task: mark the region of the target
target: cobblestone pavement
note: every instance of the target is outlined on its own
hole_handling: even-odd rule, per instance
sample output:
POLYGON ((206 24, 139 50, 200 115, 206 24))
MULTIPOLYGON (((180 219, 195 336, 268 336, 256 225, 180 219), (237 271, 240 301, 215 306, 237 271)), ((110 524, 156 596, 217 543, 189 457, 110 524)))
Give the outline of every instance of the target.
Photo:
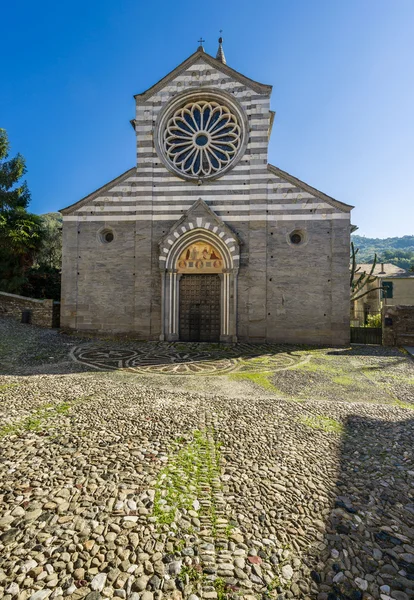
POLYGON ((9 600, 124 598, 128 600, 222 600, 278 598, 407 600, 414 597, 414 396, 414 361, 396 349, 378 348, 326 349, 244 346, 228 352, 215 347, 102 342, 73 338, 4 320, 0 322, 0 496, 0 597, 9 600), (189 365, 210 365, 190 372, 189 365), (173 368, 185 364, 184 372, 173 368))

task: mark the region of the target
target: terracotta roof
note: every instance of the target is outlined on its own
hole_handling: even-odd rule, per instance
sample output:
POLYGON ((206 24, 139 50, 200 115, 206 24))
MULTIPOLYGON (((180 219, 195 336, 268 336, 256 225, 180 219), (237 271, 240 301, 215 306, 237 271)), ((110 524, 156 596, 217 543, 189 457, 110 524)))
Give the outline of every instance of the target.
MULTIPOLYGON (((396 277, 409 278, 414 277, 414 273, 409 272, 404 269, 397 266, 391 263, 385 263, 377 262, 372 275, 382 278, 391 278, 396 277)), ((357 270, 359 267, 359 273, 363 272, 370 273, 372 267, 372 263, 361 263, 357 264, 357 270)))

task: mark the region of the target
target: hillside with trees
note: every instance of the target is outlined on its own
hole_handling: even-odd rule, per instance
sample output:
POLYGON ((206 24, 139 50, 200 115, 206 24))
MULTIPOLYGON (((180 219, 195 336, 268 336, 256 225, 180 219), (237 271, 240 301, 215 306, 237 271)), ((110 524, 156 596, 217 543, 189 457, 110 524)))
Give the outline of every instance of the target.
POLYGON ((358 262, 363 263, 371 263, 374 259, 374 255, 377 254, 377 262, 391 263, 405 269, 414 271, 414 235, 408 235, 400 237, 387 238, 383 239, 379 238, 369 238, 353 234, 351 238, 355 246, 359 249, 358 258, 358 262))

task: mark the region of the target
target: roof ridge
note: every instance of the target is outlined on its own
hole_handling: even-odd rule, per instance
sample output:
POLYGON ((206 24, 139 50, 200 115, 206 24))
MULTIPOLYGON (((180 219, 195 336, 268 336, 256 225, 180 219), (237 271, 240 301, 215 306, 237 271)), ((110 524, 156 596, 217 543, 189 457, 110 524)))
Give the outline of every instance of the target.
POLYGON ((326 202, 330 204, 334 207, 344 212, 350 212, 354 207, 354 206, 344 203, 333 198, 304 182, 292 175, 275 166, 268 163, 268 170, 274 174, 281 177, 285 179, 308 192, 318 197, 326 202))
POLYGON ((134 166, 123 173, 89 194, 78 201, 64 208, 60 209, 61 214, 68 214, 74 210, 76 210, 86 203, 94 199, 100 195, 100 194, 128 177, 132 174, 137 171, 137 167, 134 166))
POLYGON ((258 92, 264 94, 270 94, 273 86, 261 83, 249 78, 210 55, 203 50, 199 48, 196 51, 156 83, 142 93, 133 95, 136 101, 145 101, 166 85, 180 73, 196 62, 200 57, 212 66, 258 92))

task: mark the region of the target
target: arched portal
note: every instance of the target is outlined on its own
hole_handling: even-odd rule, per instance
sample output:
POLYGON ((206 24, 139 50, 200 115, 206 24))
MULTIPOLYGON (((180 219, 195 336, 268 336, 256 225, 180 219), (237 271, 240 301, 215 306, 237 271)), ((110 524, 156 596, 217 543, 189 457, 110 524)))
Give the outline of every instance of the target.
POLYGON ((232 342, 237 341, 236 332, 236 303, 238 260, 238 244, 234 238, 216 228, 216 232, 200 227, 184 228, 180 235, 176 232, 166 240, 160 257, 162 292, 162 330, 160 339, 170 341, 180 340, 185 341, 213 341, 232 342))

